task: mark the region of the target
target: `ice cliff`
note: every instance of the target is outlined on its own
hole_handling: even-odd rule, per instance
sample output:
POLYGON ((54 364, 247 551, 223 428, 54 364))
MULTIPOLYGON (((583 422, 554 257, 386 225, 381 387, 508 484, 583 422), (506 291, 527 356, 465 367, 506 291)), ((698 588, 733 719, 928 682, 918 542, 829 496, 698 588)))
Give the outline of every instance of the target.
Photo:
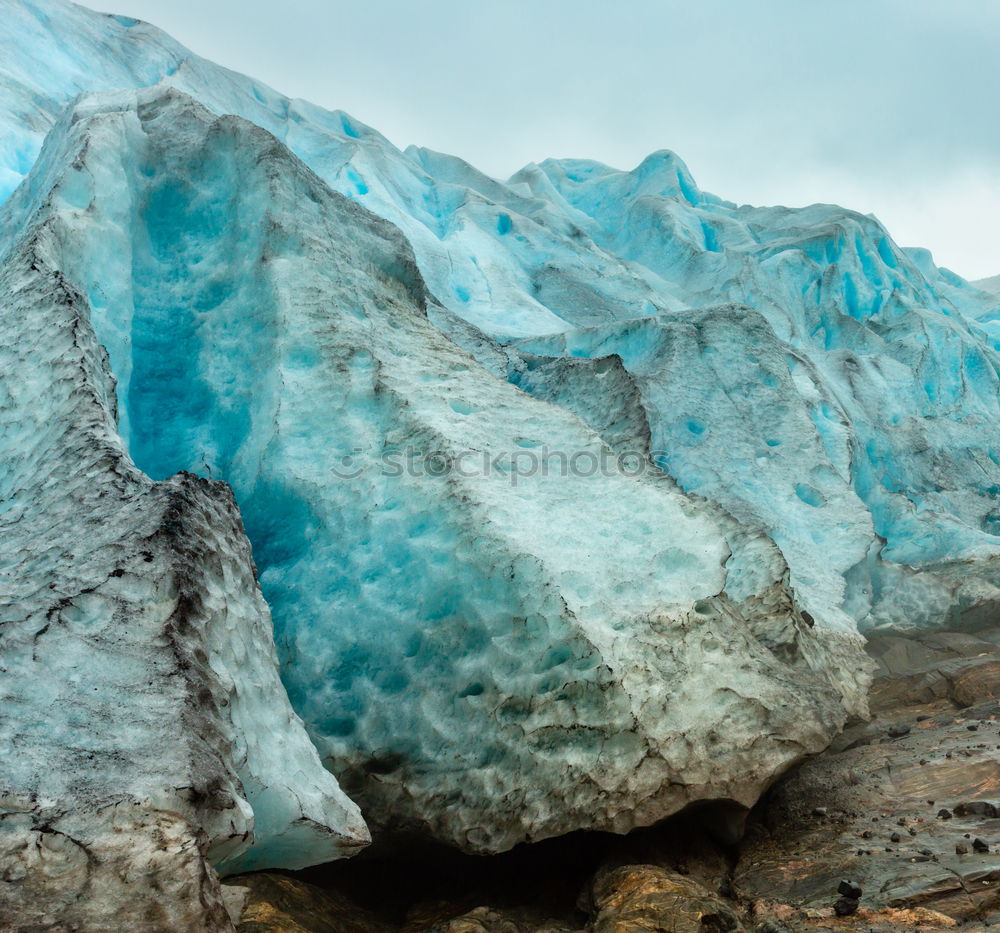
MULTIPOLYGON (((154 90, 83 98, 54 130, 31 177, 6 206, 7 230, 46 228, 60 246, 50 264, 80 291, 86 317, 117 376, 118 429, 134 460, 156 481, 187 468, 228 479, 242 508, 272 611, 288 691, 330 768, 349 782, 376 823, 423 830, 471 848, 494 850, 587 824, 624 830, 705 796, 751 800, 789 761, 821 745, 861 692, 856 674, 829 663, 825 651, 853 660, 856 640, 805 625, 791 600, 780 553, 762 534, 748 534, 709 503, 691 500, 664 476, 517 474, 507 455, 541 446, 601 456, 602 439, 575 415, 534 398, 484 370, 429 322, 427 291, 400 231, 329 189, 270 134, 236 117, 216 117, 176 90, 154 90), (384 451, 445 451, 461 447, 482 453, 497 468, 444 476, 386 469, 384 451), (727 764, 702 758, 697 749, 709 740, 726 749, 727 764), (715 666, 723 678, 690 676, 715 666)), ((33 332, 38 320, 21 313, 18 325, 33 332)))
POLYGON ((155 915, 165 924, 198 929, 182 911, 184 886, 196 886, 210 904, 219 894, 200 862, 203 855, 224 869, 301 865, 354 853, 370 838, 359 811, 324 769, 278 678, 269 611, 261 596, 238 510, 227 485, 183 473, 158 484, 138 470, 125 452, 115 422, 117 404, 106 349, 95 339, 88 302, 65 274, 78 244, 63 214, 75 197, 88 139, 81 124, 65 124, 37 169, 35 186, 22 187, 0 212, 0 341, 3 377, 0 387, 0 437, 4 453, 0 527, 3 680, 0 801, 0 916, 11 918, 10 899, 38 914, 18 913, 24 928, 56 918, 100 929, 101 910, 119 911, 118 922, 155 915), (102 894, 128 875, 149 878, 125 904, 120 895, 101 903, 102 894), (46 878, 61 878, 54 902, 46 878))
POLYGON ((353 118, 295 101, 192 55, 149 25, 52 0, 0 0, 0 345, 0 444, 4 462, 0 509, 4 754, 0 772, 1 898, 32 902, 39 850, 72 873, 76 891, 114 884, 92 866, 147 858, 168 835, 163 875, 202 887, 203 923, 226 928, 210 869, 306 865, 351 853, 368 838, 353 797, 378 838, 413 832, 483 853, 581 828, 628 831, 707 798, 750 804, 783 769, 825 745, 849 715, 863 713, 867 675, 859 629, 978 624, 1000 600, 997 298, 895 244, 877 221, 836 207, 745 208, 702 192, 676 155, 656 152, 630 173, 574 159, 529 166, 502 184, 454 158, 416 148, 402 152, 353 118))
POLYGON ((176 87, 218 113, 238 114, 273 133, 334 189, 394 223, 406 236, 431 295, 451 313, 503 343, 573 331, 572 355, 590 355, 583 342, 596 340, 602 353, 615 353, 625 331, 633 354, 645 335, 656 345, 659 320, 674 328, 678 313, 731 303, 753 310, 733 344, 751 396, 766 392, 813 423, 791 443, 768 435, 763 424, 744 425, 733 467, 744 475, 721 488, 701 466, 736 440, 723 424, 701 434, 689 432, 686 412, 666 413, 652 396, 682 373, 665 365, 651 382, 646 366, 643 394, 661 466, 686 489, 708 495, 775 536, 790 564, 796 591, 809 609, 843 626, 926 625, 994 603, 995 493, 1000 477, 989 428, 996 423, 997 297, 934 265, 927 251, 900 249, 876 220, 827 204, 800 209, 740 207, 700 190, 680 158, 667 151, 652 154, 630 173, 582 160, 554 160, 526 167, 503 184, 455 158, 413 147, 403 152, 352 117, 291 99, 197 57, 151 26, 122 17, 103 17, 69 5, 8 0, 0 40, 11 50, 0 86, 0 172, 10 189, 31 166, 45 133, 75 92, 147 85, 176 87), (740 350, 739 340, 750 338, 787 371, 778 387, 760 383, 759 362, 740 350), (642 317, 648 324, 620 327, 642 317))

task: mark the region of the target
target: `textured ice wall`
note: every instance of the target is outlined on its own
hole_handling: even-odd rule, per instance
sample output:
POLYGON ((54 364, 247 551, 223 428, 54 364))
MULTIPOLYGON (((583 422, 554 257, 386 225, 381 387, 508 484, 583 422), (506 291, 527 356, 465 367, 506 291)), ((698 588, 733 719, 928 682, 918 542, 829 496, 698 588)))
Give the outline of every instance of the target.
MULTIPOLYGON (((753 518, 782 538, 795 586, 823 620, 849 617, 862 626, 965 624, 997 606, 997 430, 1000 425, 996 389, 1000 332, 998 300, 935 265, 926 250, 899 249, 878 221, 829 204, 797 209, 740 207, 700 190, 680 158, 667 151, 655 153, 630 172, 583 160, 554 160, 525 168, 504 185, 458 159, 415 147, 402 152, 354 118, 295 100, 199 58, 151 26, 121 17, 106 17, 58 0, 6 0, 0 27, 0 169, 11 188, 31 166, 46 130, 77 91, 160 83, 191 93, 216 113, 237 113, 272 132, 334 188, 396 224, 408 238, 428 289, 445 308, 493 337, 511 341, 735 302, 759 313, 768 325, 733 326, 727 359, 748 387, 757 374, 754 343, 739 352, 738 341, 763 340, 760 352, 776 361, 778 345, 787 345, 787 377, 778 375, 785 409, 812 412, 814 424, 801 443, 775 444, 758 417, 742 426, 737 448, 753 457, 731 466, 746 482, 729 484, 720 497, 729 510, 753 518), (829 507, 775 494, 800 486, 831 495, 829 507), (849 501, 844 528, 833 527, 831 507, 849 501), (760 481, 762 475, 785 477, 773 490, 760 481), (826 554, 836 554, 837 571, 827 565, 826 554)), ((711 495, 712 485, 662 401, 684 376, 630 357, 641 369, 652 429, 669 447, 663 464, 683 487, 711 495)), ((726 452, 733 435, 724 410, 718 427, 706 408, 700 449, 726 452)), ((774 386, 750 386, 747 398, 773 404, 774 386)))
POLYGON ((769 531, 792 566, 794 586, 808 609, 844 606, 843 625, 864 617, 870 624, 933 621, 968 624, 997 604, 996 531, 998 470, 995 445, 997 376, 993 361, 960 324, 943 337, 940 355, 951 355, 956 378, 945 381, 907 339, 941 326, 921 315, 903 320, 890 339, 879 340, 879 353, 835 352, 817 362, 777 337, 764 319, 746 306, 730 305, 620 323, 521 343, 530 353, 593 358, 618 354, 639 385, 659 463, 686 488, 719 502, 742 521, 769 531), (980 559, 980 576, 963 580, 962 560, 980 559), (939 386, 949 398, 931 402, 921 376, 939 386))
POLYGON ((67 121, 26 185, 0 212, 0 444, 5 468, 0 476, 0 620, 2 624, 0 700, 0 914, 21 924, 77 924, 96 929, 123 923, 131 929, 229 929, 207 859, 224 869, 311 864, 353 853, 369 839, 361 815, 322 766, 279 681, 268 610, 260 595, 243 527, 228 486, 183 473, 159 484, 137 470, 122 448, 115 422, 115 387, 105 350, 95 338, 88 301, 64 274, 74 244, 64 217, 79 210, 82 158, 90 141, 67 121), (140 874, 158 879, 135 890, 122 890, 121 878, 140 874))
MULTIPOLYGON (((579 418, 490 374, 439 332, 426 317, 430 298, 400 231, 329 189, 271 135, 235 117, 218 118, 175 91, 86 98, 60 126, 76 150, 52 137, 41 160, 66 167, 56 178, 31 178, 22 192, 49 190, 61 271, 88 297, 95 326, 119 378, 120 422, 133 457, 155 480, 186 468, 233 484, 274 618, 284 680, 324 759, 379 827, 418 830, 475 850, 492 851, 584 826, 620 830, 654 821, 699 798, 728 798, 750 804, 781 769, 825 744, 849 712, 862 709, 866 672, 858 637, 808 625, 791 599, 783 559, 765 535, 739 529, 713 505, 687 497, 663 475, 514 475, 510 454, 541 448, 601 456, 606 442, 579 418), (497 468, 435 474, 390 468, 413 452, 421 469, 429 453, 452 450, 483 453, 497 468)), ((18 223, 30 223, 17 198, 9 210, 18 223)))
POLYGON ((336 197, 269 135, 157 92, 87 101, 55 132, 50 163, 37 168, 10 207, 8 232, 33 224, 32 206, 54 189, 50 217, 59 268, 85 296, 119 384, 120 430, 139 466, 159 480, 182 468, 232 482, 274 612, 284 678, 328 765, 358 790, 380 824, 417 827, 472 848, 493 849, 586 824, 627 829, 705 795, 750 800, 780 768, 823 741, 861 694, 863 676, 851 625, 968 623, 996 610, 996 302, 915 251, 898 249, 876 221, 827 205, 798 210, 741 208, 700 191, 675 155, 657 152, 631 173, 573 159, 530 166, 503 185, 456 159, 416 148, 403 153, 353 118, 292 100, 196 57, 150 26, 51 0, 5 0, 0 25, 0 161, 11 189, 35 162, 42 138, 77 91, 157 84, 191 92, 215 113, 238 113, 272 132, 337 191, 397 224, 398 229, 336 197), (548 448, 596 454, 638 438, 670 477, 526 477, 385 475, 384 458, 454 449, 505 455, 548 448), (723 767, 705 771, 708 746, 731 749, 723 767), (810 611, 816 628, 805 624, 789 591, 810 611), (442 338, 436 326, 470 351, 481 366, 442 338), (778 538, 792 573, 766 536, 778 538))

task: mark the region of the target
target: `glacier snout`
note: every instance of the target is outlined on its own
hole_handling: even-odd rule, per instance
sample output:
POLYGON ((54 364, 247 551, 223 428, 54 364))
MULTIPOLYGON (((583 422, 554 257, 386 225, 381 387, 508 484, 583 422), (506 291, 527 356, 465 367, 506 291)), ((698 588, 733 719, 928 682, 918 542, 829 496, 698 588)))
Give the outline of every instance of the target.
POLYGON ((298 867, 354 853, 368 838, 414 833, 483 854, 582 828, 625 832, 707 799, 751 804, 784 768, 825 746, 848 717, 864 715, 868 671, 859 630, 983 622, 1000 607, 1000 411, 995 302, 916 251, 899 249, 876 220, 828 204, 799 209, 739 207, 700 190, 677 155, 661 151, 628 173, 588 160, 549 160, 500 183, 456 158, 413 147, 403 152, 350 117, 290 99, 192 55, 153 28, 49 0, 8 0, 16 15, 0 23, 0 197, 19 185, 0 210, 0 434, 7 468, 0 478, 3 700, 12 738, 0 769, 3 872, 25 878, 44 856, 93 889, 145 858, 200 892, 202 915, 170 915, 175 928, 224 928, 213 871, 298 867), (638 457, 642 470, 514 469, 551 453, 560 463, 638 457), (18 30, 62 66, 36 75, 23 49, 7 41, 18 30), (87 853, 115 869, 93 875, 87 853))
MULTIPOLYGON (((158 89, 85 98, 49 138, 34 172, 5 207, 6 227, 45 241, 50 268, 80 292, 73 319, 93 346, 91 367, 73 383, 102 440, 83 444, 93 460, 86 489, 115 485, 114 510, 138 508, 140 494, 204 481, 167 478, 184 469, 227 481, 236 493, 270 609, 284 686, 329 771, 339 776, 378 833, 411 830, 484 853, 584 827, 627 831, 707 798, 751 803, 783 769, 826 744, 850 713, 863 713, 867 672, 859 635, 806 623, 788 585, 787 566, 774 543, 657 473, 592 475, 397 475, 383 469, 386 451, 474 450, 493 458, 537 444, 596 455, 649 431, 641 420, 613 427, 592 411, 538 399, 487 371, 430 323, 442 312, 427 292, 408 242, 396 228, 331 190, 271 135, 236 117, 217 117, 178 92, 158 89)), ((222 757, 246 826, 253 809, 258 841, 213 855, 224 869, 322 860, 350 850, 364 835, 356 812, 297 739, 278 749, 275 736, 297 737, 298 722, 273 696, 265 628, 267 619, 236 531, 217 541, 222 521, 188 535, 213 583, 197 590, 206 632, 220 625, 230 639, 217 656, 202 648, 217 684, 246 699, 221 716, 231 749, 222 757), (286 788, 308 819, 299 819, 275 783, 286 788)), ((78 400, 50 416, 49 475, 85 474, 60 434, 82 424, 78 400)), ((23 372, 43 373, 56 348, 13 334, 23 372)), ((91 505, 110 553, 127 546, 130 525, 111 520, 103 497, 91 505)), ((43 275, 17 249, 5 255, 6 272, 33 288, 43 275)), ((51 503, 17 492, 22 508, 40 516, 65 512, 49 483, 51 503)), ((54 557, 29 578, 61 587, 62 564, 54 557)), ((7 325, 47 332, 22 304, 7 325)), ((68 327, 54 310, 51 330, 68 327)), ((40 541, 56 548, 55 531, 40 541)))

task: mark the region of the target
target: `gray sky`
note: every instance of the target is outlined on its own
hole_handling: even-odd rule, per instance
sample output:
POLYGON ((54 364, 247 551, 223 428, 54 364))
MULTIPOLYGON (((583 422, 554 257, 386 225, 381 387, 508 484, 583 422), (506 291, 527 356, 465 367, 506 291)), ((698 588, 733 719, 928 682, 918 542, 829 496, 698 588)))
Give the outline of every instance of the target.
POLYGON ((795 205, 827 200, 879 216, 900 244, 930 247, 937 261, 972 279, 1000 273, 1000 2, 991 0, 440 0, 84 0, 153 22, 205 57, 254 76, 289 95, 347 111, 402 146, 415 143, 461 156, 491 174, 506 178, 525 163, 551 156, 589 157, 630 169, 652 150, 670 147, 686 161, 701 187, 736 202, 795 205))

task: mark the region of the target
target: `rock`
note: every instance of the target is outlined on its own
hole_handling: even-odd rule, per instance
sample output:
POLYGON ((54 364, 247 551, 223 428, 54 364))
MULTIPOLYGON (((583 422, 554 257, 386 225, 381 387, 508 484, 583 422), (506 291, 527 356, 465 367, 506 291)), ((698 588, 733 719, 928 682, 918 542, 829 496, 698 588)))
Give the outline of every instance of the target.
POLYGON ((960 817, 975 817, 979 818, 992 819, 998 816, 997 808, 991 803, 984 801, 971 801, 960 803, 954 807, 954 815, 960 817))
POLYGON ((981 839, 977 837, 972 840, 972 848, 974 852, 982 854, 989 853, 990 849, 988 844, 981 840, 981 839))
MULTIPOLYGON (((747 810, 720 802, 714 805, 704 805, 673 817, 665 824, 647 829, 635 831, 623 837, 614 837, 609 840, 605 856, 600 861, 594 876, 628 865, 654 865, 690 879, 709 891, 718 892, 723 898, 730 897, 724 890, 731 888, 732 850, 743 837, 747 810)), ((586 903, 583 908, 590 911, 592 905, 586 903)))
POLYGON ((653 929, 667 933, 704 933, 708 930, 739 932, 744 929, 735 910, 693 880, 654 866, 632 865, 616 869, 601 875, 595 880, 591 896, 594 907, 594 914, 590 929, 595 933, 640 933, 653 929))
POLYGON ((479 907, 459 917, 426 927, 420 927, 420 933, 574 933, 571 928, 555 921, 541 920, 527 916, 522 912, 497 910, 486 907, 479 907))
POLYGON ((790 929, 788 925, 779 921, 771 919, 767 919, 758 923, 753 929, 755 933, 790 933, 790 929))
POLYGON ((857 912, 859 905, 858 899, 844 896, 838 899, 834 905, 834 911, 837 916, 849 916, 857 912))
MULTIPOLYGON (((916 815, 947 810, 983 841, 995 833, 993 805, 975 799, 995 787, 1000 767, 1000 751, 992 746, 968 749, 964 718, 988 721, 1000 711, 992 699, 966 710, 966 717, 956 717, 954 701, 946 695, 928 705, 890 705, 893 693, 884 682, 906 677, 905 665, 896 659, 891 670, 884 664, 872 687, 872 701, 890 721, 916 722, 917 716, 927 716, 910 733, 880 745, 861 746, 816 756, 775 786, 759 810, 751 814, 750 827, 734 873, 734 887, 741 896, 823 909, 842 878, 851 878, 867 892, 860 912, 930 908, 961 921, 970 917, 994 899, 992 881, 998 866, 987 845, 973 851, 970 840, 967 854, 957 853, 953 820, 916 815), (858 838, 873 838, 871 818, 909 825, 889 835, 893 851, 858 849, 858 838), (805 818, 818 803, 846 816, 844 820, 821 822, 805 818), (965 801, 944 809, 933 801, 965 801), (851 774, 861 777, 857 783, 846 779, 851 774)), ((964 635, 957 642, 992 657, 993 645, 964 635)), ((894 642, 893 657, 908 657, 904 638, 894 642)), ((921 640, 915 650, 923 666, 925 646, 921 640)), ((875 657, 886 647, 873 638, 875 657)), ((941 650, 938 664, 952 663, 941 650)), ((938 645, 952 644, 950 638, 941 638, 938 645)), ((930 677, 935 670, 931 665, 923 673, 930 677)))
MULTIPOLYGON (((873 709, 882 710, 946 699, 963 708, 980 704, 1000 696, 1000 646, 971 634, 960 632, 933 631, 906 635, 894 634, 876 636, 869 642, 869 650, 880 666, 877 686, 873 687, 871 697, 873 709)), ((930 722, 930 714, 918 714, 929 717, 921 722, 930 722)))
POLYGON ((398 926, 383 921, 359 907, 342 894, 321 888, 290 876, 265 872, 260 872, 231 878, 227 883, 246 888, 249 892, 236 933, 396 933, 398 926))
POLYGON ((909 726, 905 724, 899 723, 891 726, 888 730, 888 735, 895 738, 902 737, 909 734, 911 730, 909 726))
POLYGON ((963 843, 957 843, 955 847, 955 851, 957 855, 964 855, 968 854, 969 850, 967 845, 963 843))
POLYGON ((856 899, 860 899, 863 893, 861 886, 852 881, 842 880, 838 886, 838 893, 847 898, 856 899))
POLYGON ((984 661, 980 659, 952 672, 950 682, 950 695, 956 704, 962 707, 969 707, 990 699, 1000 699, 1000 659, 994 658, 984 661))
POLYGON ((954 918, 930 909, 919 907, 898 909, 886 908, 875 911, 859 910, 857 917, 864 923, 859 929, 874 933, 888 933, 892 931, 912 930, 922 933, 930 929, 956 927, 958 923, 954 918))
POLYGON ((952 819, 952 814, 949 810, 945 808, 941 808, 937 814, 937 818, 943 820, 948 820, 952 819))

